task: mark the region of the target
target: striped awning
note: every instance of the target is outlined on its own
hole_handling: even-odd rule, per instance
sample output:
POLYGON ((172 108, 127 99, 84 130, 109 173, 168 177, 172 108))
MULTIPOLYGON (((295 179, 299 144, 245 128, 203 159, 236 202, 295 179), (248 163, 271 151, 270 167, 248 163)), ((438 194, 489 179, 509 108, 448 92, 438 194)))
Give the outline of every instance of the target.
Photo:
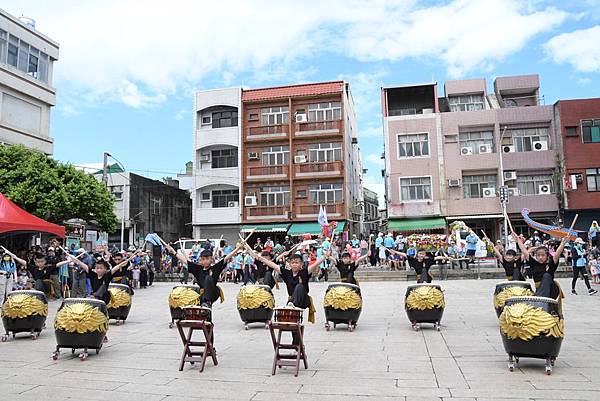
POLYGON ((449 216, 445 218, 450 222, 452 222, 458 220, 465 220, 486 219, 497 219, 505 217, 501 214, 485 214, 483 215, 471 215, 453 216, 449 216))
POLYGON ((266 224, 248 225, 242 226, 240 231, 243 233, 247 233, 253 231, 259 233, 286 233, 288 229, 289 224, 285 223, 275 223, 273 224, 266 224))
POLYGON ((398 219, 394 220, 390 219, 388 222, 388 228, 390 231, 407 232, 414 232, 434 230, 445 229, 446 227, 446 220, 442 217, 432 217, 430 218, 404 219, 398 219))

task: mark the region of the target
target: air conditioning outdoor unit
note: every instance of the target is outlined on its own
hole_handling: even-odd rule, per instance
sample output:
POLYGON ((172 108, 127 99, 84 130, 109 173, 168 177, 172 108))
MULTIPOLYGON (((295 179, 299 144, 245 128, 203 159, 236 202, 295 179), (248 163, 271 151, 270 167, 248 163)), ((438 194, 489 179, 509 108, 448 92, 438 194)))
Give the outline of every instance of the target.
POLYGON ((551 188, 549 184, 543 184, 538 186, 538 194, 540 195, 544 195, 551 194, 551 188))
POLYGON ((449 179, 448 182, 448 187, 452 187, 450 188, 456 187, 460 187, 461 181, 460 179, 449 179))
POLYGON ((202 162, 209 162, 211 161, 211 157, 210 154, 201 154, 199 158, 199 161, 202 162))
POLYGON ((237 207, 239 206, 239 202, 235 201, 229 201, 228 203, 228 207, 231 208, 237 207))
POLYGON ((306 163, 306 156, 304 155, 296 155, 294 158, 294 162, 297 164, 302 163, 306 163))
POLYGON ((256 196, 252 196, 254 195, 250 196, 245 196, 244 201, 244 206, 256 206, 257 204, 257 200, 256 196))
POLYGON ((515 152, 515 146, 513 145, 503 145, 502 148, 503 153, 511 153, 515 152))
POLYGON ((516 171, 504 171, 503 176, 504 176, 504 180, 507 181, 516 180, 517 178, 517 176, 516 171))
POLYGON ((532 149, 535 151, 544 151, 548 150, 548 142, 546 141, 534 141, 532 144, 532 149))
POLYGON ((259 159, 258 152, 249 152, 248 155, 248 159, 251 160, 257 160, 259 159))
POLYGON ((575 174, 575 177, 576 183, 582 183, 583 181, 583 174, 575 174))
POLYGON ((492 146, 488 144, 481 144, 483 145, 479 145, 479 153, 482 154, 488 153, 492 153, 492 146))
POLYGON ((460 155, 472 155, 473 153, 473 149, 470 147, 461 147, 460 153, 462 154, 460 155))
POLYGON ((296 123, 303 123, 307 122, 307 115, 304 113, 298 113, 300 114, 296 114, 295 119, 296 123))
POLYGON ((519 189, 515 187, 511 187, 507 189, 509 190, 508 191, 509 197, 515 197, 520 195, 519 189))
POLYGON ((482 197, 487 198, 497 197, 496 196, 496 192, 495 188, 484 188, 482 191, 482 197))

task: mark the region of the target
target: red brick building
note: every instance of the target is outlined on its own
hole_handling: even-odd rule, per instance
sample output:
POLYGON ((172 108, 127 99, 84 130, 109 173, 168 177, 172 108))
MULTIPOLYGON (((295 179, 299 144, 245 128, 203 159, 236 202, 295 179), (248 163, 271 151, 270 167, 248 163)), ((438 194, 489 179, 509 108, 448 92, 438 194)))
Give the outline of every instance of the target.
POLYGON ((600 98, 585 99, 561 100, 555 103, 554 108, 555 127, 560 133, 561 141, 560 141, 565 177, 563 188, 563 202, 565 226, 570 224, 575 214, 580 214, 576 226, 577 230, 588 231, 592 220, 600 220, 600 98))

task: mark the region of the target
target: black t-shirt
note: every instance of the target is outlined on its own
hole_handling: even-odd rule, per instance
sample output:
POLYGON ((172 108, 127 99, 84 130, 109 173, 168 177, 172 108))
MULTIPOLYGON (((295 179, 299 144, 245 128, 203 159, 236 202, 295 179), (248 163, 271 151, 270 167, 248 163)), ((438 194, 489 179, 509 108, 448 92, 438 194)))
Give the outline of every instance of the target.
POLYGON ((202 288, 204 288, 204 282, 207 276, 212 273, 213 277, 219 278, 225 266, 223 258, 221 260, 212 265, 209 269, 205 269, 202 265, 189 261, 187 263, 189 273, 195 277, 197 284, 202 288))
POLYGON ((264 278, 267 271, 269 270, 273 270, 273 269, 269 267, 259 260, 255 260, 256 269, 257 269, 258 278, 264 278))
POLYGON ((289 296, 292 296, 295 288, 297 284, 301 283, 305 288, 307 293, 309 293, 309 281, 312 276, 312 274, 308 272, 308 270, 303 268, 299 271, 297 275, 294 275, 291 269, 281 268, 281 279, 285 282, 289 296))
POLYGON ((502 265, 505 271, 505 274, 512 277, 515 268, 519 269, 520 270, 523 264, 521 258, 516 257, 513 261, 508 261, 503 258, 502 263, 502 265))
POLYGON ((354 273, 355 270, 356 272, 357 266, 355 262, 353 262, 349 263, 351 264, 345 264, 342 260, 338 260, 336 267, 340 273, 340 277, 343 278, 347 278, 349 273, 354 273))
POLYGON ((546 271, 553 276, 556 271, 558 266, 554 261, 553 257, 549 255, 547 263, 543 264, 539 262, 531 255, 528 260, 529 266, 528 275, 533 278, 534 282, 540 282, 543 276, 546 271))
POLYGON ((90 281, 91 290, 92 296, 101 288, 104 283, 105 287, 105 291, 99 299, 103 300, 106 303, 108 303, 110 299, 110 294, 108 290, 109 285, 113 277, 111 271, 107 270, 105 274, 100 278, 95 271, 90 269, 87 276, 90 281))
MULTIPOLYGON (((120 270, 117 271, 113 274, 113 278, 120 278, 126 275, 127 275, 128 269, 128 268, 130 265, 130 263, 127 263, 127 264, 121 267, 120 270)), ((111 258, 110 263, 111 266, 114 267, 118 264, 111 258)))
POLYGON ((49 267, 48 266, 44 266, 44 268, 40 269, 35 266, 30 267, 30 273, 32 277, 36 281, 40 279, 45 280, 43 279, 48 279, 50 275, 49 267))
POLYGON ((433 256, 429 255, 419 262, 416 257, 408 256, 408 262, 411 267, 419 274, 421 273, 424 268, 428 269, 433 265, 435 261, 433 256))

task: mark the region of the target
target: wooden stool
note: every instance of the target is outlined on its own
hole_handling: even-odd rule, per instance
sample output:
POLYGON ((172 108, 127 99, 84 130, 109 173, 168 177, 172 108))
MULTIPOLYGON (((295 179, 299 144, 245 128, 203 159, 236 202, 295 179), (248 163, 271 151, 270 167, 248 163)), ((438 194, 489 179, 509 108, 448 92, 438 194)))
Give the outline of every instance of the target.
POLYGON ((302 316, 303 310, 298 308, 276 308, 274 311, 274 321, 270 321, 268 324, 275 353, 272 370, 272 375, 275 375, 277 367, 288 366, 293 366, 295 369, 294 376, 298 376, 300 365, 302 359, 305 369, 309 369, 303 340, 304 326, 302 323, 302 316), (291 332, 292 338, 296 337, 298 340, 298 344, 288 343, 282 343, 282 332, 291 332), (292 353, 281 353, 280 350, 292 350, 292 353))
POLYGON ((218 362, 216 356, 216 352, 213 346, 212 341, 214 326, 210 321, 204 319, 211 314, 210 308, 196 307, 184 308, 185 320, 180 320, 175 323, 184 346, 184 348, 179 368, 179 372, 183 370, 185 362, 189 362, 193 364, 200 361, 199 373, 203 372, 207 357, 211 357, 214 365, 217 366, 218 362), (192 341, 194 331, 201 331, 204 336, 204 341, 192 341), (192 347, 200 347, 200 350, 192 350, 192 347), (188 328, 187 335, 184 331, 184 328, 188 328))

